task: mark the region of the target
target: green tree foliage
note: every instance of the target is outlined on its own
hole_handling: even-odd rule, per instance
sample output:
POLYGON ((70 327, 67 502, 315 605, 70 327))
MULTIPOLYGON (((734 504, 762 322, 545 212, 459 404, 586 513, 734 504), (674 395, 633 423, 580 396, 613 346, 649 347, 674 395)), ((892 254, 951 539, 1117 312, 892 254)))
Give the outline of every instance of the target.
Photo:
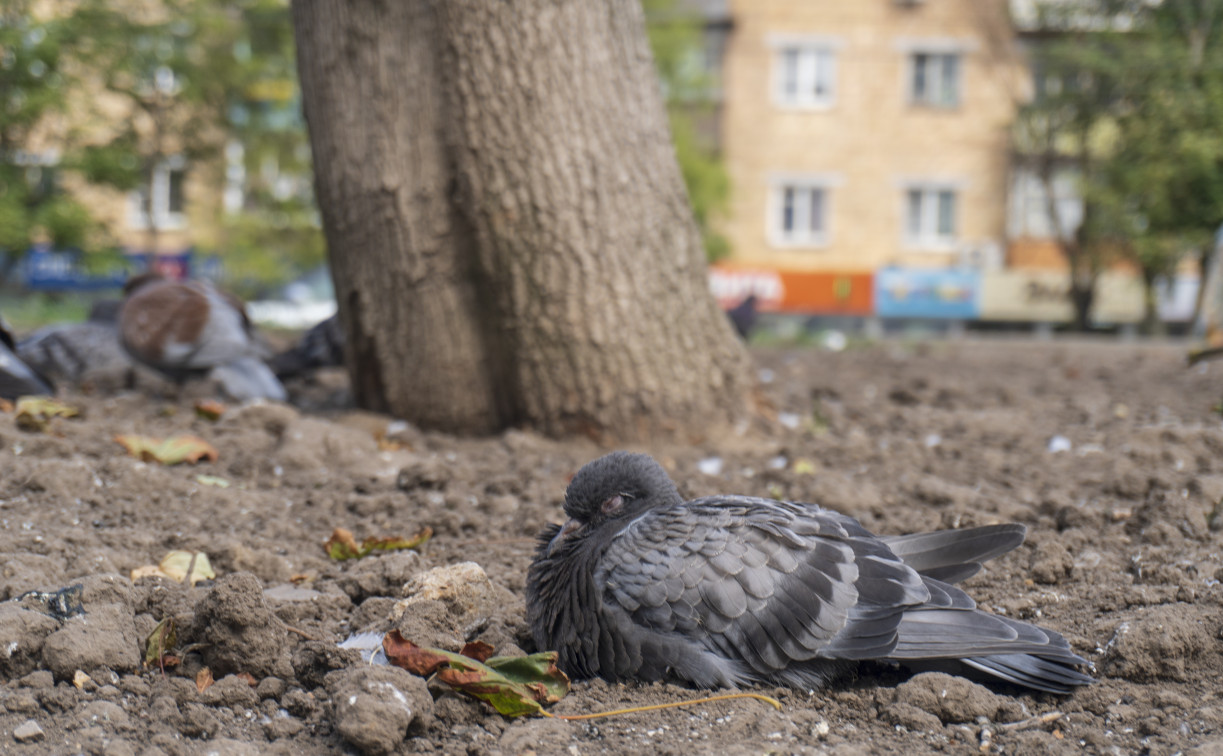
MULTIPOLYGON (((25 250, 39 237, 48 236, 56 243, 74 246, 82 244, 92 222, 82 206, 63 196, 47 156, 35 153, 31 138, 36 128, 47 116, 65 111, 73 79, 65 71, 70 52, 85 31, 75 14, 43 19, 31 14, 33 1, 10 0, 0 5, 0 250, 6 262, 0 272, 0 283, 25 250)), ((41 144, 39 148, 60 148, 59 144, 41 144)))
POLYGON ((643 0, 648 24, 648 35, 666 99, 676 154, 688 192, 694 215, 702 234, 708 259, 714 261, 730 255, 729 241, 717 231, 717 223, 728 207, 730 184, 713 135, 717 128, 719 83, 702 63, 705 47, 703 19, 691 9, 674 0, 643 0))
MULTIPOLYGON (((1155 280, 1172 274, 1186 254, 1204 251, 1223 218, 1223 69, 1223 4, 1215 0, 1164 0, 1158 4, 1134 0, 1081 0, 1044 4, 1043 26, 1054 33, 1032 47, 1038 97, 1022 111, 1016 127, 1016 149, 1044 180, 1068 169, 1076 176, 1084 203, 1084 221, 1075 230, 1062 229, 1061 240, 1077 287, 1093 286, 1095 274, 1119 256, 1138 266, 1146 286, 1147 328, 1157 327, 1155 280)), ((1089 294, 1082 301, 1080 324, 1085 326, 1089 294)))

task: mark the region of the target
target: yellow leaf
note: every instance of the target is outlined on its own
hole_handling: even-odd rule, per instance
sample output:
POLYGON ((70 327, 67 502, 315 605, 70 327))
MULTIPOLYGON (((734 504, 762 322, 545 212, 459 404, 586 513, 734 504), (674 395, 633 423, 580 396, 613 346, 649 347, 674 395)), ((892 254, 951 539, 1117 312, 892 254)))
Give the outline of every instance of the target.
POLYGON ((19 428, 29 431, 44 431, 53 418, 58 417, 72 418, 80 415, 79 409, 47 397, 22 397, 17 400, 15 421, 19 428))
POLYGON ((216 578, 215 573, 211 567, 208 556, 202 552, 194 553, 182 550, 168 552, 159 565, 161 572, 177 582, 182 582, 189 578, 192 585, 202 580, 216 578))
POLYGON ((74 686, 78 689, 82 689, 92 678, 87 674, 81 670, 76 670, 72 681, 74 686))
POLYGON ((219 453, 211 444, 195 436, 188 435, 176 436, 163 440, 137 435, 117 435, 114 440, 120 444, 133 456, 147 462, 158 462, 167 466, 186 462, 195 463, 201 460, 216 461, 219 457, 219 453))
POLYGON ((230 482, 226 479, 218 476, 204 475, 199 475, 194 479, 200 484, 223 488, 227 488, 230 486, 230 482))
POLYGON ((163 577, 170 578, 157 565, 146 565, 132 570, 130 579, 134 582, 142 578, 149 577, 163 577))

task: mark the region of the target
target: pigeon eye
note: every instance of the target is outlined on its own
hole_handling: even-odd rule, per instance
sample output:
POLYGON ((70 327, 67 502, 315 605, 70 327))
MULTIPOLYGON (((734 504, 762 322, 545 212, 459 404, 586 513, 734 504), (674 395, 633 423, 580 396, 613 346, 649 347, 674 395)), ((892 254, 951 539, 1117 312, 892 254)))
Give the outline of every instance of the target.
POLYGON ((624 500, 621 495, 616 495, 609 498, 602 503, 600 509, 603 514, 611 514, 617 511, 622 507, 624 500))

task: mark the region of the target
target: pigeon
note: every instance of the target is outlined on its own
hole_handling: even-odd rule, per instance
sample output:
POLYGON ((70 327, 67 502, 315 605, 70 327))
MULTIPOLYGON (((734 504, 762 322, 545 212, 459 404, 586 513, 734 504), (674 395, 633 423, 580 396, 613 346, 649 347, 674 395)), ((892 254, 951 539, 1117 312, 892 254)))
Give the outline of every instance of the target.
POLYGON ((298 376, 319 368, 343 365, 344 357, 343 353, 345 336, 338 315, 333 315, 308 330, 297 344, 271 358, 269 365, 275 374, 281 379, 298 376))
POLYGON ((733 308, 729 309, 726 313, 737 334, 744 340, 748 340, 754 328, 758 313, 758 299, 755 293, 749 295, 733 308))
POLYGON ((983 562, 1018 547, 1027 532, 1022 525, 1008 524, 898 536, 875 537, 853 518, 810 504, 731 495, 712 496, 685 502, 664 469, 648 455, 614 452, 582 467, 568 486, 563 507, 570 520, 543 530, 527 582, 527 616, 537 648, 558 651, 558 667, 576 679, 600 677, 610 681, 669 681, 704 688, 765 684, 815 690, 867 660, 901 663, 917 670, 937 670, 990 678, 1062 695, 1095 680, 1075 667, 1086 663, 1057 632, 978 610, 969 595, 953 585, 977 573, 983 562))
POLYGON ((133 358, 180 383, 195 377, 212 377, 226 393, 237 400, 260 398, 285 401, 285 388, 263 361, 263 351, 254 336, 253 327, 241 302, 205 281, 174 282, 155 274, 143 274, 130 280, 125 287, 126 296, 119 314, 119 332, 122 345, 133 358))
POLYGON ((20 358, 46 376, 70 383, 81 383, 87 374, 103 372, 125 372, 131 368, 133 362, 120 343, 117 324, 117 308, 109 308, 110 300, 103 300, 94 304, 88 321, 81 323, 66 323, 51 325, 38 329, 17 344, 16 351, 20 358))
POLYGON ((11 400, 27 395, 47 395, 55 393, 51 383, 17 356, 13 337, 4 320, 0 317, 0 398, 11 400))

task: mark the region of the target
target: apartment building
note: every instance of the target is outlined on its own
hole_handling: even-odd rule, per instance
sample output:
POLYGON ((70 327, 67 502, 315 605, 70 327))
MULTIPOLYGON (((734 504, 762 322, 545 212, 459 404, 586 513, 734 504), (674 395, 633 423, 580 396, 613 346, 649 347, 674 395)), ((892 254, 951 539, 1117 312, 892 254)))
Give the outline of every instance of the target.
POLYGON ((1024 92, 1026 72, 1012 32, 1006 0, 859 0, 849 3, 803 0, 739 0, 731 4, 735 27, 727 42, 724 66, 723 152, 735 192, 726 232, 734 248, 734 263, 793 271, 870 272, 888 266, 931 267, 1000 265, 1004 257, 1008 176, 1009 128, 1024 92))

